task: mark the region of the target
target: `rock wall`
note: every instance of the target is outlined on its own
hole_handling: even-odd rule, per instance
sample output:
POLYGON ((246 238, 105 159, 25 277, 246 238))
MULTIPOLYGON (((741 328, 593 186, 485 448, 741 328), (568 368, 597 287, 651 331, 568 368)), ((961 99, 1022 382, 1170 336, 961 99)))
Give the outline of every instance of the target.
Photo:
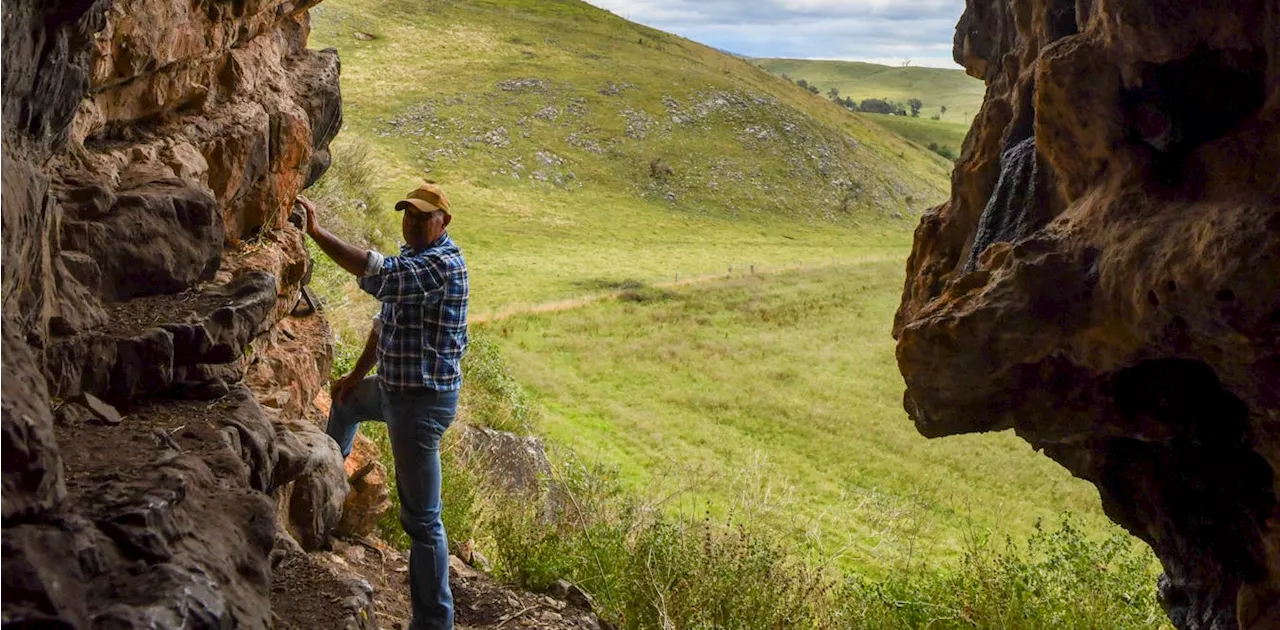
POLYGON ((1151 545, 1165 566, 1158 593, 1174 624, 1181 629, 1280 628, 1280 513, 1276 469, 1280 464, 1280 102, 1280 4, 1273 0, 1186 2, 1182 0, 969 0, 955 37, 955 59, 987 84, 987 96, 956 164, 951 200, 928 213, 918 226, 895 330, 899 364, 907 385, 905 408, 927 437, 1009 429, 1098 488, 1106 514, 1151 545))
POLYGON ((304 609, 339 626, 372 626, 368 589, 320 572, 302 550, 326 546, 339 523, 348 488, 341 455, 315 423, 312 401, 328 376, 331 340, 323 316, 292 317, 309 264, 301 230, 289 221, 295 195, 328 168, 328 144, 342 125, 337 53, 306 49, 309 0, 4 0, 3 11, 3 623, 36 627, 291 627, 272 609, 304 609), (309 597, 302 583, 336 588, 310 606, 274 606, 281 596, 309 597))

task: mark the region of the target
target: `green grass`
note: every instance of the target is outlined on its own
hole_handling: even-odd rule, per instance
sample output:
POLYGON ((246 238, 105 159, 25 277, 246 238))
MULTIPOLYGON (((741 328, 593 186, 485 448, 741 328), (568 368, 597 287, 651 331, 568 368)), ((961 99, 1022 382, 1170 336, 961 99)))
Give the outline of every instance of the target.
MULTIPOLYGON (((335 46, 342 56, 345 127, 340 138, 363 145, 377 175, 371 187, 380 201, 361 218, 364 231, 384 235, 379 247, 390 247, 399 227, 388 204, 427 176, 441 182, 456 209, 452 232, 468 256, 473 282, 473 311, 478 314, 579 295, 598 283, 631 278, 651 283, 754 265, 823 264, 846 257, 849 244, 901 248, 921 211, 945 198, 950 162, 746 62, 681 38, 636 25, 579 1, 329 0, 312 10, 312 47, 335 46)), ((339 211, 322 205, 325 218, 339 211)))
MULTIPOLYGON (((929 126, 853 114, 743 60, 624 20, 576 0, 329 0, 312 11, 312 47, 337 46, 342 56, 346 127, 334 146, 335 167, 311 192, 321 203, 322 221, 360 244, 390 250, 399 238, 398 218, 388 205, 425 176, 441 182, 456 207, 451 232, 467 253, 476 318, 585 295, 619 295, 563 312, 518 315, 477 326, 463 393, 463 414, 469 421, 548 436, 561 486, 578 499, 553 522, 529 505, 506 506, 488 496, 475 477, 446 456, 445 523, 454 538, 475 535, 505 575, 534 588, 560 576, 582 582, 628 627, 788 627, 891 627, 1092 628, 1103 618, 1120 627, 1144 627, 1115 608, 1132 599, 1135 614, 1150 615, 1149 554, 1133 556, 1098 511, 1096 493, 1009 434, 924 441, 899 408, 902 388, 888 331, 901 288, 904 259, 919 213, 945 198, 951 162, 923 147, 954 127, 929 126), (1089 540, 1062 535, 1035 551, 1037 517, 1056 518, 1062 509, 1077 513, 1089 540), (1006 534, 1027 547, 999 545, 1006 534)), ((338 337, 335 371, 351 365, 374 307, 334 265, 321 259, 313 280, 338 337)), ((398 529, 392 514, 381 531, 394 540, 398 529)), ((910 98, 883 90, 874 97, 910 98)))
POLYGON ((925 148, 937 151, 949 151, 951 155, 959 156, 969 126, 960 123, 936 121, 920 117, 908 117, 877 114, 863 114, 867 118, 884 127, 925 148))
POLYGON ((848 96, 860 101, 867 98, 882 98, 905 104, 911 97, 923 101, 922 118, 941 114, 942 121, 962 124, 967 128, 981 106, 985 91, 983 82, 968 76, 963 70, 920 67, 894 67, 861 62, 824 60, 777 59, 753 59, 752 62, 778 75, 786 74, 793 80, 803 79, 819 87, 824 96, 833 87, 839 89, 842 96, 848 96), (940 112, 943 105, 947 107, 945 115, 940 112))
POLYGON ((901 408, 902 385, 887 330, 902 287, 902 258, 871 254, 864 262, 825 269, 732 278, 702 286, 674 288, 553 314, 525 315, 486 325, 483 330, 500 338, 516 378, 528 386, 546 407, 542 427, 554 442, 569 446, 578 456, 607 466, 632 487, 684 491, 670 507, 721 516, 759 509, 748 520, 767 523, 793 540, 806 540, 843 566, 878 571, 905 556, 954 556, 971 529, 1025 537, 1037 521, 1067 510, 1082 514, 1090 531, 1110 530, 1099 508, 1096 491, 1009 433, 930 440, 919 436, 901 408))

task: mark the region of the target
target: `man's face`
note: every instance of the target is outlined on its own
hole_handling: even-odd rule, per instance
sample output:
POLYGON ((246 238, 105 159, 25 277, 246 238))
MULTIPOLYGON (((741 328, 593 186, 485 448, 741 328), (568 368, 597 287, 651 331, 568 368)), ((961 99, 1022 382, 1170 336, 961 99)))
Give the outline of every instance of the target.
POLYGON ((442 236, 451 220, 451 216, 442 211, 437 211, 425 213, 414 210, 407 210, 403 212, 402 223, 402 230, 405 242, 411 248, 416 250, 425 248, 442 236))

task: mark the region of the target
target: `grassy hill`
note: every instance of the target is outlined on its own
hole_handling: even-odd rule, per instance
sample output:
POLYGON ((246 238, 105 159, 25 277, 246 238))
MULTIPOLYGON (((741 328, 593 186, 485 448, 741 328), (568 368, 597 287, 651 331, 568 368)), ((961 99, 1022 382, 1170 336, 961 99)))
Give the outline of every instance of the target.
POLYGON ((920 146, 951 155, 958 156, 968 131, 968 125, 959 123, 935 121, 926 118, 898 116, 879 114, 860 114, 881 126, 920 146))
POLYGON ((803 79, 819 88, 824 96, 832 88, 838 88, 842 96, 848 96, 860 101, 867 98, 881 98, 906 103, 908 99, 917 98, 924 103, 920 116, 927 118, 940 113, 942 121, 963 124, 966 129, 981 105, 985 92, 984 82, 968 76, 963 70, 921 67, 894 67, 861 62, 825 60, 773 59, 753 59, 752 62, 777 75, 787 74, 793 80, 803 79), (947 106, 947 113, 941 114, 941 106, 947 106))
MULTIPOLYGON (((687 40, 631 23, 579 1, 484 1, 328 0, 313 11, 312 46, 336 46, 342 57, 346 127, 338 140, 338 153, 363 153, 373 176, 365 206, 381 210, 425 175, 442 183, 459 211, 454 230, 472 256, 477 312, 573 296, 601 282, 632 278, 648 281, 714 272, 739 263, 761 265, 830 262, 860 245, 878 247, 913 227, 917 213, 944 198, 951 163, 741 60, 687 40)), ((391 212, 362 212, 356 219, 374 239, 398 233, 391 212)))

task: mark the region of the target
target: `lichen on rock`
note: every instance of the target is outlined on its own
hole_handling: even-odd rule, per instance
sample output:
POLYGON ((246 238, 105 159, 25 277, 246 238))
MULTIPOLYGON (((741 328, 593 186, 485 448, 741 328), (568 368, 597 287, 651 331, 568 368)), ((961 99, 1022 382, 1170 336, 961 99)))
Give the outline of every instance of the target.
POLYGON ((898 362, 907 384, 905 408, 927 437, 1009 429, 1098 488, 1107 515, 1152 546, 1165 568, 1158 594, 1175 625, 1183 629, 1280 627, 1280 482, 1274 473, 1280 459, 1280 212, 1280 135, 1280 6, 1269 0, 1211 3, 1140 0, 969 0, 956 32, 954 58, 989 87, 955 170, 951 199, 920 220, 895 327, 898 362))

